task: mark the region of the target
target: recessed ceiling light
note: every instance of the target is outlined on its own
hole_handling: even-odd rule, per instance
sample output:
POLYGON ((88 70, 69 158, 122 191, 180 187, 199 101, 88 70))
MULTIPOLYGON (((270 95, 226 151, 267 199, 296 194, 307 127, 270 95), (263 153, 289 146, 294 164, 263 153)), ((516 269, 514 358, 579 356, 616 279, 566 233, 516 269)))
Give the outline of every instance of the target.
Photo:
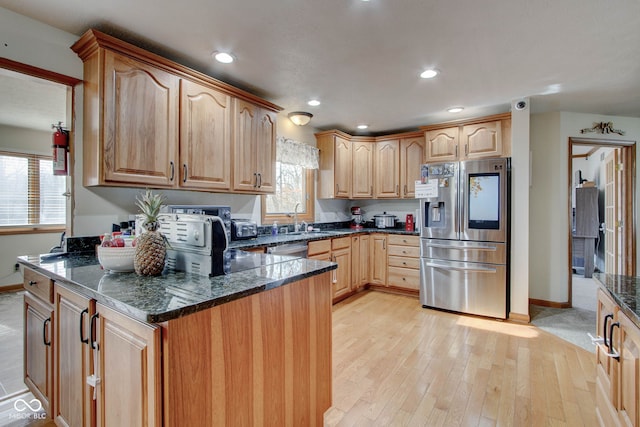
POLYGON ((234 57, 230 54, 226 52, 219 52, 215 51, 217 52, 213 52, 212 56, 219 62, 227 64, 227 63, 231 63, 234 61, 234 57))
POLYGON ((356 128, 363 130, 368 128, 370 126, 366 124, 361 124, 356 126, 358 127, 356 128))
POLYGON ((433 69, 428 69, 424 71, 420 74, 421 79, 422 78, 427 79, 433 78, 439 74, 439 73, 437 70, 433 69))
POLYGON ((453 113, 457 113, 463 111, 464 108, 462 107, 454 107, 447 109, 448 112, 453 113))
POLYGON ((313 100, 308 101, 308 105, 313 106, 318 106, 322 103, 320 101, 316 99, 311 99, 313 100))

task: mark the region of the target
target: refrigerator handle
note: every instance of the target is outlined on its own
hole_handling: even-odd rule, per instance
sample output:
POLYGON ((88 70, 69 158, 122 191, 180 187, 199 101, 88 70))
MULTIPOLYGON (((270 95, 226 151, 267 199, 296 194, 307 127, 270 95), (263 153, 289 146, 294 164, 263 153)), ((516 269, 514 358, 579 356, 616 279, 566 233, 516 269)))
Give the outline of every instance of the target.
POLYGON ((498 247, 494 246, 458 246, 443 244, 431 243, 427 243, 426 246, 428 247, 448 249, 468 250, 491 251, 496 251, 498 247))
POLYGON ((467 272, 484 273, 497 273, 497 268, 481 267, 472 267, 468 268, 462 267, 457 267, 449 265, 444 265, 433 263, 427 262, 424 266, 435 268, 467 272))

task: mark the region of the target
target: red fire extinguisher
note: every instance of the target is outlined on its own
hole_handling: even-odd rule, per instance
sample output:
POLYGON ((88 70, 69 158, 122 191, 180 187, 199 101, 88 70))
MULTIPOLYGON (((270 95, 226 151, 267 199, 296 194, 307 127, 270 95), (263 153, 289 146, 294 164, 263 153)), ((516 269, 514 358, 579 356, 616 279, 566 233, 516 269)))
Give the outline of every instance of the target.
POLYGON ((51 127, 55 130, 53 134, 53 175, 68 175, 68 141, 69 131, 62 128, 62 123, 58 121, 58 124, 51 127))

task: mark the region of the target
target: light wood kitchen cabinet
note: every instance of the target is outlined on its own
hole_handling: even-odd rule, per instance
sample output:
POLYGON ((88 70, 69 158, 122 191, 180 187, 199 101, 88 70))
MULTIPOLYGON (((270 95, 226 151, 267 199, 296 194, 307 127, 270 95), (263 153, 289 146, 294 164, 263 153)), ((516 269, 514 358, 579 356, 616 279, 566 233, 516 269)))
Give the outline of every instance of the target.
POLYGON ((348 135, 338 131, 328 131, 316 134, 317 147, 320 151, 318 178, 318 199, 350 198, 352 193, 352 144, 348 135))
POLYGON ((235 134, 233 147, 234 155, 234 175, 233 185, 235 191, 246 191, 252 193, 273 193, 275 188, 275 147, 276 119, 274 113, 242 100, 235 100, 235 134))
POLYGON ((180 83, 180 162, 178 166, 180 170, 180 187, 187 188, 228 191, 231 187, 231 135, 232 99, 229 95, 202 84, 183 79, 180 83))
POLYGON ((53 331, 55 326, 55 317, 52 305, 38 298, 29 292, 25 292, 24 297, 24 382, 35 398, 39 400, 48 417, 51 417, 51 410, 54 406, 54 353, 55 347, 53 331))
MULTIPOLYGON (((104 115, 102 122, 91 115, 85 118, 93 120, 97 132, 102 134, 94 136, 103 142, 85 151, 84 160, 98 173, 83 177, 86 183, 95 183, 100 182, 145 185, 157 187, 174 187, 177 178, 176 163, 178 148, 178 108, 179 78, 165 71, 129 57, 110 51, 105 51, 103 68, 95 70, 98 76, 88 75, 85 67, 85 80, 101 82, 104 87, 97 90, 103 94, 101 109, 104 115)), ((90 103, 85 106, 85 113, 93 107, 90 103)))
POLYGON ((425 161, 425 140, 423 135, 409 138, 402 138, 400 141, 400 176, 401 198, 415 198, 415 181, 420 179, 421 166, 425 161))
POLYGON ((445 124, 433 125, 421 127, 425 134, 426 156, 425 163, 454 161, 472 159, 498 157, 508 157, 511 153, 511 113, 505 113, 492 116, 461 121, 449 126, 445 124))
POLYGON ((636 427, 640 426, 640 330, 622 311, 618 311, 618 318, 620 333, 620 345, 619 349, 620 357, 619 363, 620 367, 619 383, 619 405, 618 412, 621 425, 627 427, 636 427))
POLYGON ((26 291, 24 295, 24 351, 23 358, 24 382, 36 398, 40 400, 47 417, 51 417, 55 402, 54 391, 54 367, 56 342, 55 344, 54 330, 56 323, 56 318, 53 306, 53 283, 51 279, 29 268, 25 267, 23 271, 24 279, 23 286, 26 291))
POLYGON ((351 241, 351 262, 352 266, 351 279, 351 290, 355 291, 368 284, 369 282, 369 270, 370 262, 369 258, 370 252, 370 235, 363 235, 352 236, 351 241))
POLYGON ((372 284, 386 286, 387 282, 387 235, 375 233, 371 235, 370 250, 370 283, 372 284))
POLYGON ((233 191, 260 194, 273 192, 275 173, 275 113, 281 108, 244 91, 95 30, 89 30, 71 47, 84 62, 83 113, 83 185, 88 186, 119 186, 187 189, 201 191, 233 191), (240 107, 241 117, 235 117, 234 104, 240 107), (232 170, 237 164, 241 169, 232 170))
POLYGON ((376 142, 375 161, 375 182, 374 189, 376 198, 400 198, 400 143, 399 139, 393 139, 391 140, 382 140, 376 142))
POLYGON ((97 346, 98 359, 93 361, 95 368, 95 375, 101 380, 97 386, 96 413, 97 426, 162 426, 160 334, 160 328, 148 324, 144 324, 97 303, 96 308, 96 317, 92 317, 97 336, 91 346, 97 346))
POLYGON ((351 237, 343 237, 341 238, 332 239, 331 245, 332 247, 332 261, 338 264, 338 268, 334 270, 333 285, 333 298, 334 300, 343 296, 351 291, 351 237))
MULTIPOLYGON (((607 355, 609 351, 608 347, 605 343, 601 343, 596 346, 596 388, 595 392, 596 400, 596 414, 602 426, 612 426, 619 425, 617 411, 618 394, 619 372, 619 361, 614 358, 607 355)), ((598 337, 608 337, 610 325, 617 321, 619 309, 615 302, 604 292, 600 288, 598 291, 597 324, 596 332, 598 337)), ((614 339, 613 342, 617 344, 618 340, 614 339)))
POLYGON ((95 426, 95 402, 92 397, 92 390, 85 380, 92 373, 91 356, 91 350, 89 340, 89 319, 94 314, 95 306, 95 301, 80 295, 56 284, 54 293, 55 309, 57 320, 55 327, 55 361, 55 407, 53 417, 58 426, 95 426))
POLYGON ((352 192, 351 199, 366 198, 373 198, 374 178, 374 154, 375 144, 369 141, 364 141, 352 140, 352 192))
POLYGON ((312 241, 308 242, 307 258, 312 259, 324 261, 331 261, 331 239, 323 239, 325 240, 312 241))
POLYGON ((388 270, 387 285, 405 290, 418 291, 420 282, 420 244, 418 236, 395 235, 391 234, 388 237, 388 247, 387 251, 388 265, 388 270))
POLYGON ((458 126, 433 130, 425 132, 426 156, 425 163, 450 161, 454 161, 458 160, 459 134, 459 128, 458 126))

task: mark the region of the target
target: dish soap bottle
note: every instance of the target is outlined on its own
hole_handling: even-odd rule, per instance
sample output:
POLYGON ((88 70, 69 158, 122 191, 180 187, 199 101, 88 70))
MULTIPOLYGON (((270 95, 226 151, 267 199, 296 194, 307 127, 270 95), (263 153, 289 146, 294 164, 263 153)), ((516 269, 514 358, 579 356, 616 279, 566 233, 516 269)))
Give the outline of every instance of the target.
POLYGON ((276 236, 278 233, 277 221, 274 221, 273 225, 272 226, 272 230, 271 232, 272 236, 276 236))

